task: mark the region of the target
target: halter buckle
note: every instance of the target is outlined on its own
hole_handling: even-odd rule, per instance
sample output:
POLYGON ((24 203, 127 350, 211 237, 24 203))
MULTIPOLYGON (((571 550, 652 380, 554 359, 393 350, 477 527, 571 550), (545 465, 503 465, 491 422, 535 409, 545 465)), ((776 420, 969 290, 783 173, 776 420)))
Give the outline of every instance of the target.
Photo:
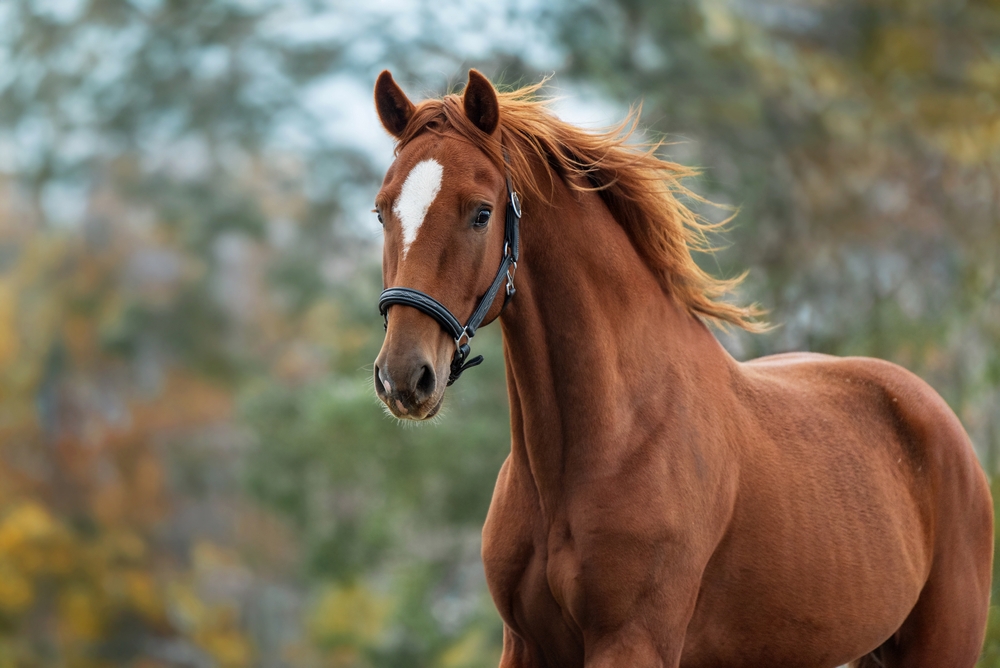
POLYGON ((462 342, 463 336, 465 339, 465 343, 467 344, 471 341, 472 335, 468 331, 468 327, 464 327, 462 331, 459 335, 455 340, 456 348, 457 351, 460 351, 463 344, 462 342))
POLYGON ((521 216, 521 205, 519 197, 516 191, 511 190, 510 199, 511 204, 517 217, 520 218, 521 216))
POLYGON ((512 262, 506 273, 507 282, 506 283, 506 294, 509 299, 515 292, 514 283, 514 277, 517 267, 517 262, 512 262))

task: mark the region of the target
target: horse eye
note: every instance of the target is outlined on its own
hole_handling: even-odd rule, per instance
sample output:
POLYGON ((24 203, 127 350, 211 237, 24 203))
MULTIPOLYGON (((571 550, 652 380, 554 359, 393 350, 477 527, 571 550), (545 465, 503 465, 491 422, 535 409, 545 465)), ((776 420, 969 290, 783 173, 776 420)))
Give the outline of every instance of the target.
POLYGON ((380 211, 376 210, 373 211, 377 214, 377 217, 379 224, 384 226, 384 222, 383 217, 380 211))
POLYGON ((479 211, 475 220, 474 226, 479 227, 484 227, 488 224, 491 214, 491 210, 484 209, 479 211))

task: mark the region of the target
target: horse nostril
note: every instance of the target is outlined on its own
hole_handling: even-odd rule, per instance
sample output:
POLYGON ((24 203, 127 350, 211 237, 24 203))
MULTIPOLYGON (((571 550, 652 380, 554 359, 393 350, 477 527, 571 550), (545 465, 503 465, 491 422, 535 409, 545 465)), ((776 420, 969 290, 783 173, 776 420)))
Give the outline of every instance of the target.
POLYGON ((416 394, 423 397, 427 397, 431 395, 435 389, 436 381, 434 372, 426 363, 423 367, 415 387, 416 394))
POLYGON ((383 397, 387 395, 387 391, 385 386, 382 381, 381 374, 379 367, 376 365, 374 369, 374 382, 376 391, 379 396, 383 397))

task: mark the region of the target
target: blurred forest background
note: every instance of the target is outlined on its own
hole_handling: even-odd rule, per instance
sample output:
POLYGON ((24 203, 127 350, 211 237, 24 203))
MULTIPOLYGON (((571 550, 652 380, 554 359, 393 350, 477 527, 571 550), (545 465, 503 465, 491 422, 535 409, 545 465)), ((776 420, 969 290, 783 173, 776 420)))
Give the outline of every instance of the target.
MULTIPOLYGON (((208 666, 495 667, 502 636, 479 563, 479 533, 499 466, 509 446, 502 357, 495 327, 476 338, 487 360, 450 393, 448 414, 437 425, 406 429, 384 417, 371 389, 370 366, 380 345, 380 236, 368 210, 393 149, 371 109, 370 92, 377 72, 389 67, 415 100, 458 88, 473 65, 507 87, 554 75, 549 88, 563 117, 595 127, 611 124, 638 100, 650 135, 669 138, 668 157, 704 168, 695 190, 741 210, 711 270, 731 275, 749 268, 743 298, 761 301, 781 327, 766 335, 727 334, 723 341, 739 359, 792 349, 870 355, 901 363, 929 381, 960 415, 989 474, 1000 474, 1000 6, 997 0, 518 0, 503 8, 486 0, 387 1, 295 0, 3 0, 0 4, 0 666, 208 666)), ((1000 617, 994 618, 981 666, 1000 667, 1000 617)))

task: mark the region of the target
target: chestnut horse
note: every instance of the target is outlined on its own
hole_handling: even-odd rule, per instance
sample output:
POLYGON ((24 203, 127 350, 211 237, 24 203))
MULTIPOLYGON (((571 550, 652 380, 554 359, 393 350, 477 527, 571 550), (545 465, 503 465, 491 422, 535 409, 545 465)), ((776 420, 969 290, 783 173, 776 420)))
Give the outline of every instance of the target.
POLYGON ((939 395, 914 374, 881 360, 794 353, 737 363, 711 334, 706 320, 759 329, 754 312, 722 300, 736 282, 716 280, 695 265, 690 251, 703 248, 709 226, 683 205, 685 169, 625 141, 627 126, 608 133, 587 133, 555 118, 535 96, 538 86, 501 94, 474 70, 462 94, 412 104, 386 71, 379 76, 374 95, 381 122, 399 145, 375 204, 384 229, 383 299, 388 331, 374 367, 376 393, 396 417, 421 421, 436 414, 448 386, 467 365, 468 343, 478 324, 501 320, 511 416, 511 451, 500 472, 483 532, 482 554, 488 585, 505 626, 501 667, 833 667, 838 665, 955 668, 973 667, 983 642, 991 580, 992 506, 988 485, 960 422, 939 395))

